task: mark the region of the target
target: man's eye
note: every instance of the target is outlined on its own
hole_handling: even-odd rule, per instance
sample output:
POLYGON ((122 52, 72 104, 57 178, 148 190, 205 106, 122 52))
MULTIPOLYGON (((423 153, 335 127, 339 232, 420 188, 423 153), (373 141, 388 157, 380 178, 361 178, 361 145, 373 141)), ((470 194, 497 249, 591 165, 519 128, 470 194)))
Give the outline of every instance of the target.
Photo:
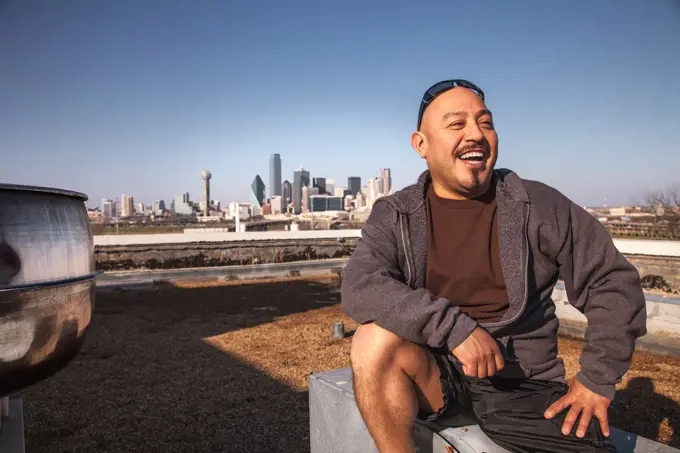
POLYGON ((482 125, 489 128, 493 128, 493 122, 489 120, 485 120, 481 121, 481 123, 482 125))
POLYGON ((459 129, 464 127, 464 123, 459 121, 455 122, 454 122, 449 125, 449 128, 459 129))

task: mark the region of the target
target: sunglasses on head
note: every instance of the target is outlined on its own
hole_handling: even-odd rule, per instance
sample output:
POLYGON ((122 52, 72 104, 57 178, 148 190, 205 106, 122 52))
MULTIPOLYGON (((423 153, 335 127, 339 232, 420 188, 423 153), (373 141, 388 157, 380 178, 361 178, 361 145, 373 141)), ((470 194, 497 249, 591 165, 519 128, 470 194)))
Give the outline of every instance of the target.
POLYGON ((431 86, 424 94, 420 106, 417 125, 417 130, 419 130, 421 126, 422 118, 424 112, 428 105, 440 94, 456 87, 461 87, 469 89, 475 92, 484 102, 484 93, 478 86, 466 80, 460 79, 454 79, 452 80, 447 80, 439 82, 431 86))

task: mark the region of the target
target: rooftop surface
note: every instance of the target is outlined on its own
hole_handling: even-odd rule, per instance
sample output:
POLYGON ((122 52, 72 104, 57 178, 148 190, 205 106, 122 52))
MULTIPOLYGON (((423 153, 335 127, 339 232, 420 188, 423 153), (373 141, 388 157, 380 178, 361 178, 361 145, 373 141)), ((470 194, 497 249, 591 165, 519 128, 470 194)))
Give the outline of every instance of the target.
MULTIPOLYGON (((309 431, 307 379, 309 373, 349 366, 350 339, 331 339, 332 323, 343 321, 348 332, 357 326, 340 311, 337 282, 329 277, 253 283, 177 283, 150 290, 98 290, 91 329, 81 354, 61 373, 21 393, 24 405, 27 452, 74 452, 214 452, 309 451, 309 431)), ((622 383, 609 415, 613 426, 680 448, 680 358, 636 353, 631 369, 622 383)), ((581 342, 561 338, 559 346, 570 376, 577 371, 581 342)))

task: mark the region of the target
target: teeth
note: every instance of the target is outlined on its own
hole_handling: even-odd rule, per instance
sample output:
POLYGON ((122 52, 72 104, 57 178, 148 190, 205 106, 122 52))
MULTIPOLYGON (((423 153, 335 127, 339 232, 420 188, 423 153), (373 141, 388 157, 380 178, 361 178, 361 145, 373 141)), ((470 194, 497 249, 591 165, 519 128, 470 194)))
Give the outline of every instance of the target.
POLYGON ((481 158, 483 157, 483 153, 481 152, 469 152, 460 156, 461 159, 468 159, 477 158, 481 158))

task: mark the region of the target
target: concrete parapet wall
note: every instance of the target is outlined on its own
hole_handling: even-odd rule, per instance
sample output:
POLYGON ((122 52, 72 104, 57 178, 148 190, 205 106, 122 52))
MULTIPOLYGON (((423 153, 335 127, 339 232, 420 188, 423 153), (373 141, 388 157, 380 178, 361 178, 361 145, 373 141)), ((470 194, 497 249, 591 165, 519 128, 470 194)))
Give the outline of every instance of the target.
POLYGON ((635 255, 625 254, 628 261, 636 267, 641 277, 642 278, 661 277, 671 290, 676 291, 680 291, 680 257, 666 257, 643 255, 635 255))
POLYGON ((176 269, 258 264, 277 263, 349 257, 356 246, 356 238, 346 238, 240 241, 161 244, 95 246, 96 269, 105 271, 141 269, 176 269))
MULTIPOLYGON (((147 269, 170 269, 297 261, 301 260, 348 257, 352 252, 360 235, 360 230, 285 231, 234 233, 198 233, 143 235, 123 235, 95 236, 95 254, 98 270, 147 269)), ((616 246, 640 272, 641 277, 659 276, 671 291, 680 291, 680 242, 661 241, 615 240, 616 246), (667 254, 663 256, 635 253, 643 250, 667 254)))
POLYGON ((618 250, 625 255, 644 255, 655 256, 676 257, 680 257, 680 241, 656 240, 619 239, 614 239, 613 241, 618 250))
POLYGON ((356 238, 360 237, 360 230, 313 230, 279 231, 243 232, 204 232, 200 230, 188 230, 184 233, 152 234, 94 235, 94 246, 119 246, 142 245, 207 243, 229 242, 311 240, 320 239, 329 239, 356 238))
MULTIPOLYGON (((664 296, 660 294, 645 292, 647 315, 647 334, 638 341, 638 349, 648 350, 656 352, 680 355, 680 298, 664 296)), ((566 291, 563 283, 558 283, 553 291, 552 297, 556 307, 556 314, 560 321, 562 333, 579 337, 583 337, 587 324, 587 318, 569 303, 566 291)))

